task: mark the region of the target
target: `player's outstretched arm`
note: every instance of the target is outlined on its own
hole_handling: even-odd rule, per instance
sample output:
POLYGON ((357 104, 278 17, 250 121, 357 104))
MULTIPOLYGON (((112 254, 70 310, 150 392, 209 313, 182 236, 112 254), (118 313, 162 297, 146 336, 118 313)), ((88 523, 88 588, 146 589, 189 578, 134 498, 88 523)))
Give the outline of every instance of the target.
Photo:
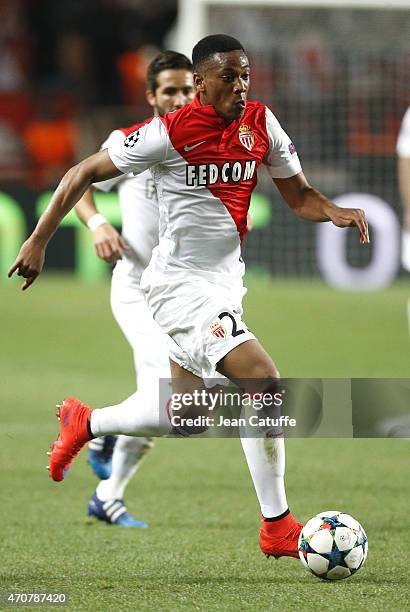
POLYGON ((48 243, 64 217, 73 207, 92 183, 108 179, 121 174, 109 157, 107 150, 103 150, 91 156, 70 169, 64 176, 53 195, 48 206, 41 216, 32 234, 23 244, 15 261, 9 270, 8 274, 10 278, 15 272, 26 279, 22 286, 23 290, 27 289, 34 281, 41 272, 44 262, 45 251, 48 243))
POLYGON ((93 194, 95 189, 90 186, 76 205, 74 209, 80 220, 92 231, 94 248, 98 257, 110 264, 114 264, 117 260, 122 258, 124 252, 128 247, 124 240, 114 226, 109 223, 99 212, 93 194))
POLYGON ((277 178, 273 179, 282 196, 293 211, 301 218, 317 222, 321 222, 330 221, 338 227, 357 227, 360 233, 360 243, 365 244, 370 242, 368 226, 364 211, 360 209, 346 208, 338 207, 317 190, 310 186, 302 172, 289 178, 281 179, 277 178))

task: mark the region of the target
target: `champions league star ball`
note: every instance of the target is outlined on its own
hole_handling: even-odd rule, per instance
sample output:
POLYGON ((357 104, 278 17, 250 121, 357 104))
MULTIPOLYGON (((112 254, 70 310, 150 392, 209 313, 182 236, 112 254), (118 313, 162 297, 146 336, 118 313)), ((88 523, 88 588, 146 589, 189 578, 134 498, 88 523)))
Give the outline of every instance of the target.
POLYGON ((303 528, 299 538, 298 546, 299 554, 302 564, 316 576, 325 580, 338 580, 347 578, 356 573, 363 565, 367 557, 368 543, 366 534, 362 526, 350 515, 337 511, 327 511, 319 514, 308 521, 303 528))

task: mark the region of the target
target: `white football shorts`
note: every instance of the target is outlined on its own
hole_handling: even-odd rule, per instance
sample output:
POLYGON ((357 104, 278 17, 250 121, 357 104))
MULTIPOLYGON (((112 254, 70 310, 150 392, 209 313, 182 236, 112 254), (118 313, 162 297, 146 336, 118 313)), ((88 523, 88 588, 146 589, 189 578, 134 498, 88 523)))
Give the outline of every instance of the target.
POLYGON ((242 343, 255 337, 248 329, 242 319, 242 299, 246 291, 241 278, 224 277, 203 273, 168 272, 157 275, 148 269, 141 279, 141 287, 145 292, 148 304, 155 320, 170 339, 169 346, 169 357, 185 369, 204 379, 218 377, 216 370, 217 363, 234 348, 242 343))

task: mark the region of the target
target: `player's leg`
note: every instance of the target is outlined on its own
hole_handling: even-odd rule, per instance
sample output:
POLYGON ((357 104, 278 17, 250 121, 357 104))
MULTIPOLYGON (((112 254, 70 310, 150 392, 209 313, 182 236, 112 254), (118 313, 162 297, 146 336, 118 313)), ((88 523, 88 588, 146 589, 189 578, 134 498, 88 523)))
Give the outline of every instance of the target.
MULTIPOLYGON (((144 379, 145 369, 162 365, 157 363, 160 359, 168 366, 166 355, 162 356, 160 351, 155 352, 156 346, 155 338, 150 342, 145 342, 146 335, 152 333, 157 334, 159 329, 155 328, 144 297, 139 285, 139 280, 133 271, 135 266, 130 266, 129 262, 119 261, 113 272, 110 297, 112 313, 121 330, 133 351, 136 377, 136 386, 139 387, 138 378, 138 372, 142 372, 140 379, 144 379)), ((91 441, 88 446, 88 462, 96 475, 101 479, 109 479, 112 472, 112 458, 117 437, 113 436, 103 436, 91 441)), ((124 449, 138 461, 139 451, 144 445, 138 440, 125 441, 120 444, 118 451, 118 457, 122 457, 124 462, 124 478, 128 478, 126 472, 125 466, 131 466, 132 462, 131 457, 125 457, 124 449)), ((115 464, 118 470, 121 465, 121 461, 116 461, 115 464)))
POLYGON ((60 421, 60 430, 58 439, 51 447, 49 470, 54 481, 61 481, 65 478, 72 461, 86 443, 95 438, 108 435, 122 435, 138 437, 153 437, 167 435, 173 431, 166 410, 167 397, 165 388, 162 399, 160 395, 158 373, 153 379, 144 378, 144 383, 135 393, 119 404, 98 409, 93 409, 75 398, 66 398, 58 408, 57 415, 60 421))
MULTIPOLYGON (((167 407, 168 417, 173 427, 172 432, 175 435, 186 436, 203 433, 209 427, 205 424, 193 425, 187 422, 200 416, 205 417, 209 416, 209 411, 205 401, 202 398, 197 405, 191 405, 191 401, 183 405, 183 401, 178 403, 178 409, 174 408, 174 402, 170 401, 167 407)), ((203 379, 180 365, 171 358, 169 358, 172 381, 172 398, 186 396, 195 399, 195 393, 206 389, 203 379)))
POLYGON ((121 403, 103 408, 93 410, 88 406, 75 398, 66 398, 62 404, 58 406, 57 415, 60 421, 60 428, 58 440, 51 447, 49 470, 54 481, 62 481, 66 476, 72 461, 86 443, 95 438, 108 435, 117 435, 122 434, 127 436, 146 437, 165 435, 169 434, 173 428, 166 417, 165 404, 164 399, 164 409, 160 411, 159 406, 158 376, 154 380, 145 380, 141 388, 121 403))
MULTIPOLYGON (((159 396, 158 384, 152 384, 148 382, 137 390, 134 394, 121 403, 116 405, 94 410, 74 398, 67 398, 59 408, 60 426, 59 440, 55 443, 50 459, 50 474, 55 481, 63 481, 72 461, 81 449, 83 445, 91 439, 109 434, 120 434, 134 436, 158 436, 170 434, 173 428, 170 423, 165 407, 168 397, 163 403, 159 396)), ((185 305, 185 282, 175 286, 161 285, 155 284, 155 292, 149 309, 156 314, 158 323, 165 332, 176 323, 178 327, 178 318, 182 317, 186 325, 189 320, 186 316, 183 306, 185 305)), ((200 298, 202 302, 207 300, 207 296, 200 298)), ((193 292, 188 288, 188 296, 193 292)), ((188 300, 188 307, 192 306, 188 300)))
MULTIPOLYGON (((171 335, 170 356, 177 365, 172 364, 173 390, 175 389, 175 379, 179 379, 181 384, 189 380, 194 385, 202 378, 213 378, 216 370, 243 387, 243 382, 248 380, 249 392, 255 391, 254 380, 258 380, 257 391, 277 389, 279 374, 273 362, 247 327, 241 317, 242 311, 241 303, 244 292, 242 281, 229 279, 225 283, 219 278, 217 284, 212 278, 209 283, 202 277, 193 281, 189 278, 184 282, 161 286, 161 279, 148 287, 148 302, 156 316, 159 323, 171 335), (186 370, 197 373, 196 381, 186 370)), ((264 517, 261 532, 261 547, 267 555, 297 555, 297 541, 301 526, 289 512, 284 485, 285 452, 283 439, 272 439, 270 435, 264 439, 255 439, 243 437, 243 446, 264 517)))
POLYGON ((88 445, 87 456, 87 461, 94 473, 99 479, 104 480, 109 478, 112 472, 112 458, 115 444, 117 440, 117 436, 111 436, 104 436, 91 440, 88 445))
MULTIPOLYGON (((262 515, 268 519, 282 515, 288 508, 284 483, 285 455, 283 437, 271 438, 260 438, 246 437, 246 433, 252 433, 244 431, 241 439, 258 498, 260 503, 262 515)), ((251 385, 255 387, 260 379, 260 392, 268 391, 269 386, 275 387, 279 378, 279 373, 274 363, 261 346, 257 340, 250 340, 235 348, 218 363, 218 371, 226 376, 246 391, 255 391, 246 387, 251 385)))
MULTIPOLYGON (((125 435, 118 435, 117 442, 113 453, 112 462, 112 471, 109 479, 103 480, 99 483, 95 492, 95 496, 103 502, 118 500, 125 508, 124 497, 126 489, 132 478, 140 467, 143 460, 147 453, 154 445, 152 438, 146 437, 133 437, 125 435)), ((114 523, 120 526, 131 527, 136 527, 147 526, 128 513, 118 518, 114 523)), ((100 511, 96 517, 107 521, 107 517, 100 511)), ((89 513, 94 514, 92 507, 89 507, 89 513)), ((154 386, 152 392, 154 392, 154 386)))
MULTIPOLYGON (((297 542, 302 525, 296 521, 289 510, 284 483, 285 465, 285 448, 283 434, 275 437, 268 433, 265 437, 251 437, 253 433, 245 428, 241 432, 241 441, 260 505, 262 517, 260 540, 261 549, 268 556, 280 556, 285 553, 298 557, 297 542)), ((232 349, 217 365, 218 371, 240 386, 245 391, 276 392, 279 373, 273 361, 257 340, 249 340, 232 349)))
MULTIPOLYGON (((158 386, 160 377, 169 378, 170 374, 167 355, 168 349, 165 336, 154 322, 146 304, 145 299, 136 280, 128 275, 125 279, 117 274, 113 279, 111 294, 111 302, 112 310, 116 320, 133 350, 138 389, 143 391, 145 386, 152 394, 158 386)), ((94 497, 103 502, 119 500, 125 509, 123 500, 126 488, 132 478, 139 468, 146 454, 154 445, 152 438, 144 438, 119 435, 112 456, 112 470, 108 479, 101 481, 97 487, 95 494, 90 500, 89 513, 93 514, 102 520, 107 520, 108 516, 98 508, 98 512, 94 512, 94 497)), ((114 523, 120 526, 133 526, 138 527, 147 525, 125 512, 114 523)))
POLYGON ((124 494, 127 485, 140 466, 142 458, 152 445, 150 438, 134 438, 127 436, 118 436, 112 459, 112 472, 109 479, 101 481, 88 504, 88 515, 111 524, 122 527, 148 527, 147 523, 138 519, 128 511, 124 501, 124 494))
MULTIPOLYGON (((156 283, 147 290, 150 306, 162 328, 169 333, 172 341, 171 354, 180 367, 180 377, 173 367, 173 373, 176 378, 192 378, 183 370, 191 370, 201 376, 211 377, 216 368, 238 381, 248 378, 259 378, 263 384, 276 384, 277 372, 272 362, 257 342, 249 342, 255 337, 247 329, 240 317, 241 311, 240 301, 243 291, 240 283, 236 289, 230 285, 224 293, 218 284, 218 292, 211 282, 208 291, 202 278, 200 283, 160 284, 156 283)), ((118 406, 95 410, 87 414, 90 421, 90 433, 95 436, 111 433, 123 433, 133 435, 166 434, 170 432, 170 423, 160 419, 159 405, 146 407, 151 398, 140 390, 118 406)), ((269 555, 294 555, 300 527, 286 509, 285 516, 277 515, 266 517, 261 530, 262 550, 269 555)), ((266 465, 266 447, 259 453, 253 452, 245 443, 245 450, 257 491, 265 498, 265 489, 271 487, 270 481, 277 475, 280 486, 281 477, 280 468, 283 462, 277 461, 276 466, 266 465), (263 484, 260 474, 265 474, 267 483, 263 484)), ((275 503, 279 488, 277 483, 266 497, 275 503)), ((80 447, 71 445, 69 463, 80 447)), ((277 448, 278 457, 284 459, 283 445, 277 448)))
POLYGON ((122 499, 128 484, 139 468, 146 454, 154 445, 152 438, 144 437, 136 437, 120 435, 118 437, 114 453, 112 459, 112 472, 109 479, 100 481, 96 491, 99 498, 104 501, 111 499, 122 499))
POLYGON ((160 414, 158 396, 158 389, 149 389, 139 390, 120 404, 94 410, 76 398, 66 398, 58 407, 57 415, 60 421, 60 428, 58 440, 51 445, 50 462, 49 468, 51 477, 56 481, 62 481, 66 476, 72 461, 87 442, 94 438, 109 434, 114 435, 122 434, 132 436, 146 437, 168 435, 173 428, 165 417, 165 410, 160 414))

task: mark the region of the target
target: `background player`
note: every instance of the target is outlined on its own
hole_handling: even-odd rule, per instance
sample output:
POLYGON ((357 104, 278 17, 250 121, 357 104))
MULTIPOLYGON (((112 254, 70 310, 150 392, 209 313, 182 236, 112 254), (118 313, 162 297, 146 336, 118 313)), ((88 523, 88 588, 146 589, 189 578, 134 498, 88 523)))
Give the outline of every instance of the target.
MULTIPOLYGON (((410 106, 404 115, 401 126, 397 143, 398 165, 398 173, 400 193, 404 210, 403 215, 402 248, 401 257, 401 262, 404 269, 410 273, 410 106)), ((407 303, 407 309, 409 332, 410 334, 410 297, 407 303)))
MULTIPOLYGON (((309 185, 302 171, 294 146, 270 111, 260 102, 247 102, 250 71, 248 60, 241 44, 230 36, 216 35, 201 40, 193 50, 194 76, 198 95, 192 104, 161 119, 155 118, 143 124, 118 147, 111 147, 83 161, 65 175, 31 237, 27 240, 9 271, 25 277, 24 289, 31 285, 42 269, 46 246, 62 218, 74 205, 91 183, 131 171, 140 172, 152 166, 160 200, 160 242, 144 275, 143 283, 154 318, 169 335, 172 377, 180 384, 200 384, 201 377, 210 376, 216 370, 247 389, 246 379, 258 380, 258 392, 276 388, 278 373, 276 366, 242 320, 243 268, 240 242, 246 231, 246 217, 251 193, 256 183, 256 169, 263 161, 287 204, 302 218, 318 222, 330 221, 339 227, 358 227, 361 243, 369 243, 368 228, 363 211, 338 207, 309 185), (212 334, 213 326, 227 316, 224 333, 212 334)), ((297 542, 301 526, 289 512, 284 485, 284 439, 266 439, 243 438, 242 443, 262 511, 261 548, 266 555, 298 557, 297 542)), ((62 480, 74 457, 89 438, 109 433, 144 434, 158 429, 158 415, 145 409, 143 396, 136 394, 120 405, 94 411, 77 400, 66 400, 60 410, 60 438, 54 445, 50 460, 50 473, 55 480, 62 480)))
MULTIPOLYGON (((90 188, 75 207, 78 217, 93 231, 93 241, 97 255, 110 264, 117 262, 113 272, 111 290, 111 307, 116 320, 133 350, 137 387, 141 390, 158 389, 158 378, 170 378, 170 371, 166 338, 152 318, 140 286, 141 274, 148 264, 154 247, 158 244, 158 232, 159 214, 156 190, 150 171, 148 170, 138 175, 125 175, 94 185, 97 190, 108 191, 117 187, 122 215, 122 237, 117 231, 98 211, 90 188)), ((103 478, 89 503, 88 514, 112 524, 127 527, 143 527, 147 524, 136 519, 127 510, 123 500, 126 487, 137 470, 144 455, 153 445, 152 439, 119 435, 112 447, 113 436, 97 438, 89 443, 88 460, 98 476, 103 478)), ((156 56, 148 67, 146 99, 157 117, 183 107, 194 99, 194 87, 192 73, 192 64, 186 56, 173 51, 165 51, 156 56)), ((101 147, 103 149, 122 141, 134 131, 134 127, 114 130, 101 147)))

